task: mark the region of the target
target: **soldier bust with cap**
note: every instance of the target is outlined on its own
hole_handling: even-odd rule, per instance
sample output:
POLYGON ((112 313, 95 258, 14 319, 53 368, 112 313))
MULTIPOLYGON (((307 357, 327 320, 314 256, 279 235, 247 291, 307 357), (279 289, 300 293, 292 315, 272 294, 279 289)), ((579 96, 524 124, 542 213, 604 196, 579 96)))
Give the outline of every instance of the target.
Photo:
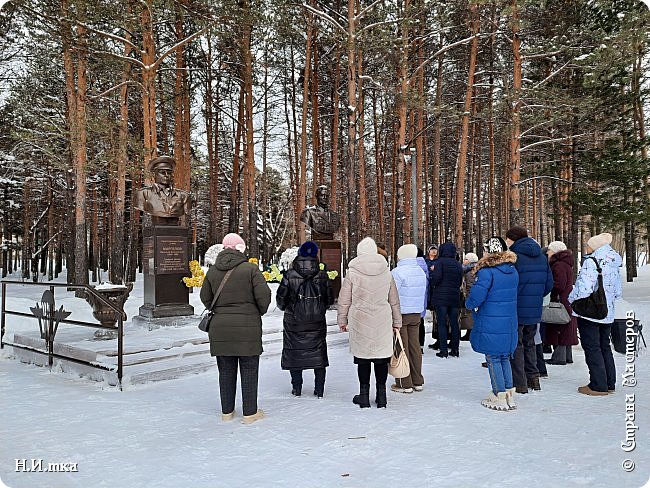
POLYGON ((300 220, 308 226, 311 230, 311 236, 312 240, 332 240, 340 225, 340 215, 336 212, 329 209, 330 192, 328 186, 322 185, 317 188, 316 192, 317 206, 309 206, 301 212, 300 220))
POLYGON ((136 196, 135 207, 145 213, 144 224, 156 226, 161 225, 187 227, 193 200, 189 193, 175 188, 172 183, 172 177, 176 164, 174 158, 167 156, 161 156, 150 161, 147 168, 154 176, 154 183, 137 191, 136 196))

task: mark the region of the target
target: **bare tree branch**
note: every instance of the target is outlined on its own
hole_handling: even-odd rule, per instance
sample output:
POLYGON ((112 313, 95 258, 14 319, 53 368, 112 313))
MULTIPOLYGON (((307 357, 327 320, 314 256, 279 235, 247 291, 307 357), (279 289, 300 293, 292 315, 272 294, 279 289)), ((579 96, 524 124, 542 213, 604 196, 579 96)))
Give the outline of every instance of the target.
POLYGON ((313 8, 307 4, 303 2, 302 6, 316 15, 328 21, 330 24, 339 29, 347 36, 348 34, 345 28, 333 18, 326 13, 319 10, 313 8))

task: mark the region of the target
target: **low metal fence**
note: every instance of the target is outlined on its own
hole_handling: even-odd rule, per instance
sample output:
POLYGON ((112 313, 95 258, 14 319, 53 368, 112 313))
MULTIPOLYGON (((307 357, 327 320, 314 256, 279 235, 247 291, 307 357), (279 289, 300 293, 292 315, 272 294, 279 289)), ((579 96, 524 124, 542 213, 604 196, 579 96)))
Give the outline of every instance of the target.
POLYGON ((16 348, 30 351, 48 356, 48 363, 50 370, 53 365, 54 358, 62 359, 99 369, 116 372, 120 391, 122 387, 123 367, 123 324, 127 317, 122 307, 117 305, 96 291, 93 286, 61 283, 37 283, 7 280, 3 280, 1 284, 2 290, 0 318, 1 333, 0 338, 0 349, 7 345, 16 348), (117 332, 117 368, 104 365, 59 353, 54 351, 54 341, 59 324, 67 324, 98 329, 112 330, 117 332), (62 305, 57 311, 55 296, 55 289, 64 288, 68 290, 80 290, 89 295, 97 302, 108 308, 109 312, 113 312, 117 322, 117 326, 107 326, 101 323, 96 323, 67 319, 71 312, 65 311, 62 305), (39 326, 41 337, 46 343, 46 351, 37 347, 5 341, 6 323, 7 315, 37 319, 39 326), (7 287, 16 285, 25 286, 38 286, 47 288, 41 300, 41 306, 37 303, 35 307, 30 307, 31 313, 7 309, 7 287))

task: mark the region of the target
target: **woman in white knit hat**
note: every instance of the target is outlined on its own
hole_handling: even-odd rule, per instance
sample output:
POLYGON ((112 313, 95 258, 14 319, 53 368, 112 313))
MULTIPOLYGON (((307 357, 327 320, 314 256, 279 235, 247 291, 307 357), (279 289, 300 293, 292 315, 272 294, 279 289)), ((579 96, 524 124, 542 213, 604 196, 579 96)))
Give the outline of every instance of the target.
POLYGON ((386 382, 388 374, 388 364, 393 351, 393 329, 401 329, 402 321, 398 291, 385 259, 378 253, 376 243, 372 238, 366 237, 357 245, 357 257, 351 260, 338 298, 338 314, 337 321, 341 331, 349 331, 350 350, 354 356, 354 363, 357 364, 360 394, 353 397, 353 402, 361 408, 370 407, 369 395, 371 366, 374 364, 376 387, 376 403, 378 408, 385 408, 387 403, 386 396, 386 382))
POLYGON ((616 371, 610 343, 610 332, 615 316, 614 301, 622 296, 621 280, 619 270, 622 263, 622 258, 610 245, 612 241, 612 235, 604 232, 589 239, 587 245, 587 255, 581 268, 574 287, 568 298, 569 303, 573 304, 576 300, 588 297, 598 286, 599 267, 602 271, 602 280, 607 302, 607 316, 602 319, 581 316, 574 311, 573 313, 577 318, 580 339, 589 371, 590 381, 587 385, 578 388, 579 392, 587 395, 600 396, 614 393, 616 380, 616 371))

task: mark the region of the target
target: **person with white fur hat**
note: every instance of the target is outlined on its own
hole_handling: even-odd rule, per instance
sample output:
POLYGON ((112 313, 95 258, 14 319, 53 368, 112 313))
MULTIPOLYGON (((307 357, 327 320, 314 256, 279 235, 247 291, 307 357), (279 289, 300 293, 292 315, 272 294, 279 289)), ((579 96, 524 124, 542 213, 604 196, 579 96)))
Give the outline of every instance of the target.
POLYGON ((375 401, 378 408, 385 408, 387 404, 386 393, 386 383, 390 358, 393 352, 393 329, 399 329, 403 325, 398 291, 385 259, 377 250, 377 245, 371 237, 365 237, 357 246, 357 257, 351 260, 338 297, 338 311, 337 322, 341 331, 349 331, 349 344, 357 369, 359 381, 359 394, 354 396, 353 403, 362 408, 370 407, 369 395, 371 366, 374 364, 376 387, 376 396, 375 401))
POLYGON ((622 296, 622 289, 619 269, 622 264, 622 257, 611 247, 612 237, 611 233, 602 233, 590 238, 587 243, 587 254, 580 270, 574 287, 567 300, 572 304, 577 300, 588 297, 598 287, 598 276, 602 273, 602 281, 607 302, 607 316, 603 319, 582 316, 573 311, 573 315, 577 317, 580 339, 585 355, 585 360, 589 370, 590 382, 586 385, 578 388, 578 392, 592 396, 602 396, 615 392, 616 370, 610 343, 610 332, 615 316, 614 301, 622 296))
POLYGON ((425 297, 427 293, 427 277, 417 261, 418 250, 415 244, 407 244, 400 247, 397 252, 398 262, 392 273, 399 293, 400 307, 402 318, 402 325, 400 333, 410 367, 410 375, 403 378, 396 378, 396 382, 391 386, 391 390, 402 393, 410 393, 423 390, 424 380, 421 370, 422 362, 422 352, 419 342, 419 330, 421 314, 425 307, 425 297))

